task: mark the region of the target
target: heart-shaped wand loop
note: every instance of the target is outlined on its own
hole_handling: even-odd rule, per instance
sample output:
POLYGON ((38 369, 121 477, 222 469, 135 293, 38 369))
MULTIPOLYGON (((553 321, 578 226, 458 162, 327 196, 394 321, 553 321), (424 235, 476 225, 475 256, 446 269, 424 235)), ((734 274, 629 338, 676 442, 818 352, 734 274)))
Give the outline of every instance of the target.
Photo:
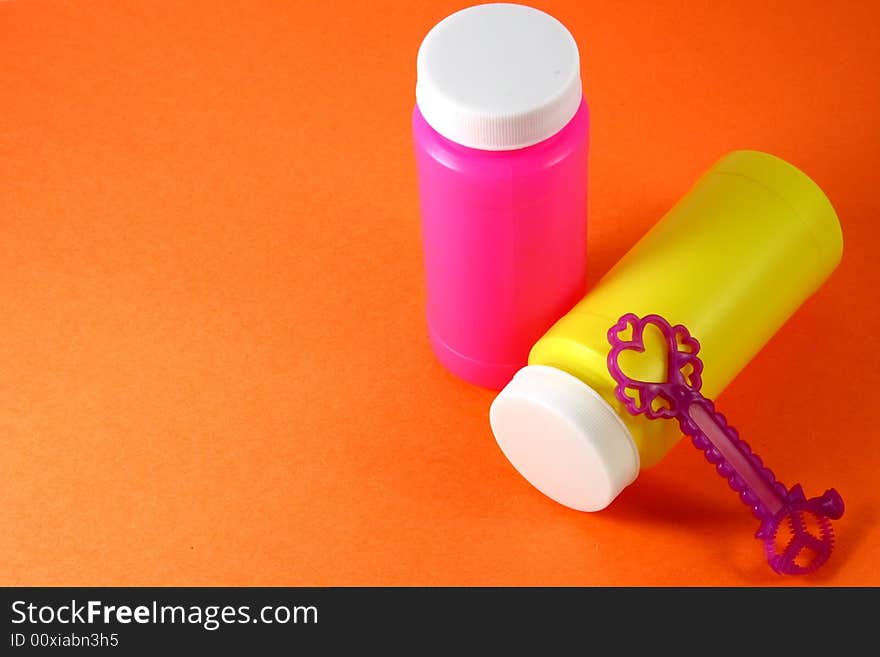
POLYGON ((703 365, 699 357, 700 344, 682 324, 673 326, 664 318, 654 313, 643 317, 630 313, 622 316, 608 331, 607 337, 611 347, 607 359, 608 369, 616 383, 615 395, 632 415, 644 414, 649 419, 676 418, 682 430, 728 482, 761 523, 755 536, 763 541, 770 566, 779 574, 805 574, 816 570, 831 556, 834 538, 830 520, 841 517, 844 510, 843 500, 833 488, 818 497, 807 500, 799 483, 787 489, 739 437, 737 432, 701 393, 703 365), (652 371, 665 370, 664 380, 642 380, 627 375, 621 365, 621 356, 646 353, 646 330, 659 331, 666 352, 653 356, 666 362, 655 363, 652 371))

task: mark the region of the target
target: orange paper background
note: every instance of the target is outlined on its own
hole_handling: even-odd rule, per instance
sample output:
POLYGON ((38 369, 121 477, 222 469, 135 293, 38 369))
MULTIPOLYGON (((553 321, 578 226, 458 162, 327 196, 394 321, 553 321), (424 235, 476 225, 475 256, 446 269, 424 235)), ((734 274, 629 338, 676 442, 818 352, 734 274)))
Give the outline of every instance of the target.
POLYGON ((803 168, 824 188, 840 214, 846 242, 842 266, 724 393, 719 405, 786 483, 801 481, 812 495, 835 485, 848 503, 833 561, 811 579, 783 580, 769 572, 753 534, 756 522, 695 450, 683 443, 601 514, 582 514, 557 505, 530 487, 504 459, 491 436, 486 415, 494 393, 457 381, 434 361, 425 336, 421 252, 410 128, 417 46, 432 24, 463 5, 456 2, 0 2, 0 584, 129 585, 879 584, 877 393, 880 389, 878 274, 880 51, 875 2, 538 2, 570 28, 581 47, 585 88, 591 105, 590 280, 594 281, 722 154, 737 147, 767 150, 803 168))

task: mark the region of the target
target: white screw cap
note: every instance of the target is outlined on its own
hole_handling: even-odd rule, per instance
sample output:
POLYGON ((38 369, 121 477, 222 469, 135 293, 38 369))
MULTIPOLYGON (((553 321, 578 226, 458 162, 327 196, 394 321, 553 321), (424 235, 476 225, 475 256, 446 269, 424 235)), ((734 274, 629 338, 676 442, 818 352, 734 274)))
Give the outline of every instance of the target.
POLYGON ((501 449, 516 469, 536 488, 559 503, 580 511, 596 511, 604 508, 628 485, 637 477, 640 465, 639 454, 629 431, 610 405, 592 388, 577 378, 561 370, 549 366, 531 365, 520 370, 495 399, 490 410, 490 421, 494 435, 501 449))
POLYGON ((464 146, 486 150, 512 150, 532 145, 553 136, 569 122, 578 110, 582 95, 578 49, 572 35, 558 20, 539 10, 516 4, 499 3, 475 6, 456 12, 438 23, 425 37, 418 52, 416 96, 419 109, 428 124, 444 137, 464 146))

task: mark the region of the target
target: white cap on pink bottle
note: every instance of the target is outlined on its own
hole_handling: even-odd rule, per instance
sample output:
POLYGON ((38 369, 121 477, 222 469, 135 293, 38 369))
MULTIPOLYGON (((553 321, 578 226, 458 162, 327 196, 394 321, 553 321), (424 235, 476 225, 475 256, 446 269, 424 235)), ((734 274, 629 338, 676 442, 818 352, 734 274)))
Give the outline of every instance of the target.
POLYGON ((485 150, 512 150, 536 144, 558 133, 578 111, 582 96, 579 53, 574 38, 558 20, 539 10, 522 5, 498 3, 474 6, 454 13, 438 23, 425 37, 418 52, 416 98, 419 109, 428 124, 441 135, 463 146, 485 150))

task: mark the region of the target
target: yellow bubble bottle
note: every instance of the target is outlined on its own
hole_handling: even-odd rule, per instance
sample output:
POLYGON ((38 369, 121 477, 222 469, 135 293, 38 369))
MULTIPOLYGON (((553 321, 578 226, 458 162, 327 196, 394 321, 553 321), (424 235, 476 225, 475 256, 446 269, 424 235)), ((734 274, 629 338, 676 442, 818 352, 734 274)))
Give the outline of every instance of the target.
MULTIPOLYGON (((705 365, 702 394, 714 399, 796 310, 830 275, 842 256, 842 235, 836 213, 821 189, 801 171, 777 157, 754 151, 736 151, 725 156, 613 267, 585 297, 532 347, 527 365, 516 374, 491 405, 490 422, 499 446, 518 471, 535 487, 558 502, 578 510, 593 511, 604 508, 637 477, 640 468, 654 466, 681 436, 676 424, 630 416, 614 396, 614 382, 607 369, 607 331, 624 313, 659 314, 674 324, 684 324, 699 340, 705 365)), ((642 381, 665 368, 662 348, 653 350, 649 342, 644 357, 631 365, 640 369, 642 381)))

